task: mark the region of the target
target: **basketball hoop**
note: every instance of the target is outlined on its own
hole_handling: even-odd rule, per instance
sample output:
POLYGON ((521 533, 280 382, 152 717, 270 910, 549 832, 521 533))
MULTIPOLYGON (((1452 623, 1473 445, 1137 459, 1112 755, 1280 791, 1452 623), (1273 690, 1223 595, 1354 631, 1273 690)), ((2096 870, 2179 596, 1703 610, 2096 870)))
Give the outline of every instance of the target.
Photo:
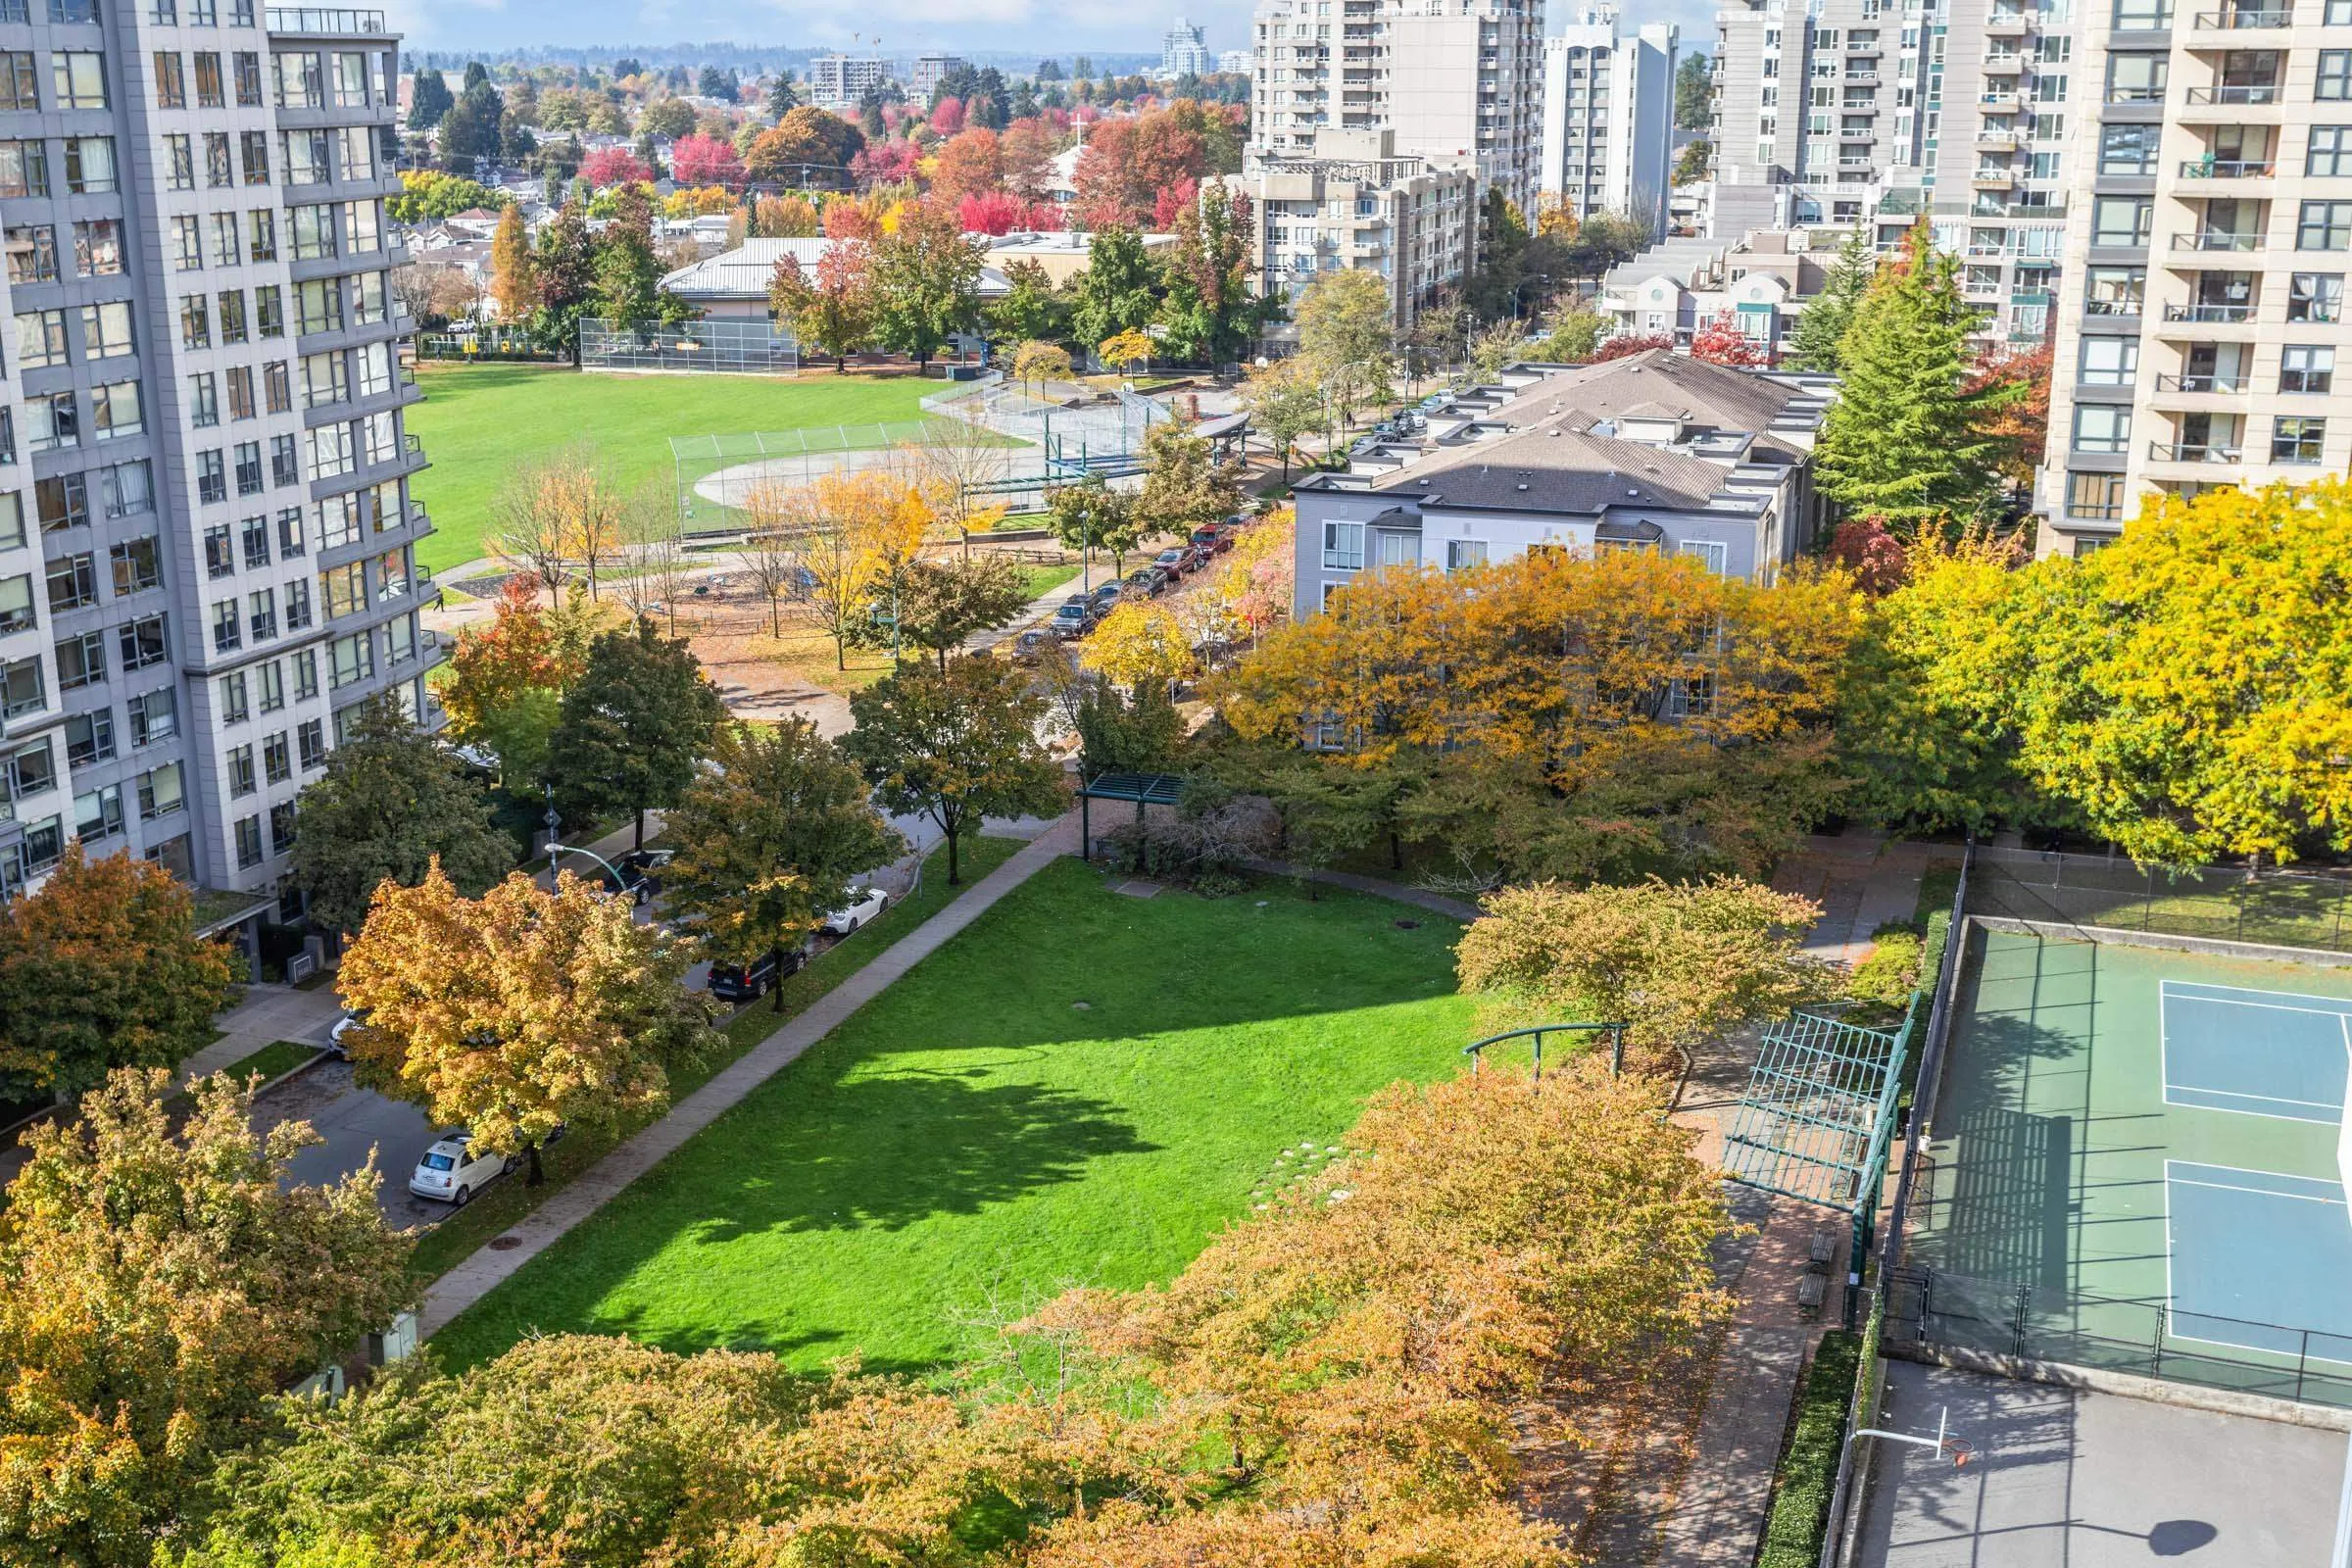
POLYGON ((1973 1446, 1968 1441, 1954 1437, 1944 1439, 1941 1451, 1949 1454, 1955 1469, 1966 1468, 1974 1454, 1973 1446))
POLYGON ((1863 1438, 1875 1438, 1933 1449, 1941 1457, 1949 1457, 1955 1469, 1964 1469, 1976 1455, 1973 1443, 1950 1433, 1948 1426, 1948 1406, 1939 1409, 1937 1431, 1933 1437, 1872 1428, 1858 1429, 1848 1437, 1848 1444, 1863 1438))

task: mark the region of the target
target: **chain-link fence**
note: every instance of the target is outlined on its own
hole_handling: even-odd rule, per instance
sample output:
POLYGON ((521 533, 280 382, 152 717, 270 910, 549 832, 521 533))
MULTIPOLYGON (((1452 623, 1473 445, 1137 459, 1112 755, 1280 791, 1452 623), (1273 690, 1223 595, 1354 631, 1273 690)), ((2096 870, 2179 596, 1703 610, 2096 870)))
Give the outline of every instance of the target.
POLYGON ((2339 952, 2352 940, 2352 878, 2326 873, 2251 872, 2242 867, 2142 868, 2124 858, 1979 849, 1969 912, 2031 920, 2339 952))
POLYGON ((795 335, 763 319, 711 318, 669 327, 656 321, 618 322, 601 318, 580 318, 580 366, 585 369, 690 371, 717 373, 776 373, 797 371, 802 361, 795 335))

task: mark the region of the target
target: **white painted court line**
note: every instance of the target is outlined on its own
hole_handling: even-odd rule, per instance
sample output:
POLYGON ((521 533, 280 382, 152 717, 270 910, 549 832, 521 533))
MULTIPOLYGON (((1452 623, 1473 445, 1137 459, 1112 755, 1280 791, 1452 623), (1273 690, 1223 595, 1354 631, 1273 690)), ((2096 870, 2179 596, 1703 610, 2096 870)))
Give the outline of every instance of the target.
MULTIPOLYGON (((2331 998, 2322 995, 2279 991, 2176 980, 2160 977, 2160 995, 2179 991, 2187 1000, 2200 1000, 2189 994, 2198 992, 2219 993, 2202 999, 2228 1003, 2239 996, 2281 997, 2300 1002, 2334 1004, 2299 1009, 2335 1013, 2352 1012, 2352 999, 2331 998)), ((2265 1005, 2261 1004, 2243 1004, 2247 1005, 2265 1005)))
MULTIPOLYGON (((2293 1176, 2286 1173, 2258 1171, 2248 1168, 2212 1165, 2167 1157, 2164 1162, 2166 1177, 2164 1185, 2165 1204, 2165 1329, 2162 1336, 2166 1341, 2293 1359, 2299 1353, 2271 1347, 2179 1332, 2170 1326, 2182 1316, 2175 1290, 2173 1265, 2175 1253, 2174 1215, 2171 1204, 2172 1186, 2177 1179, 2182 1186, 2199 1186, 2245 1192, 2255 1196, 2296 1199, 2312 1201, 2345 1203, 2345 1199, 2314 1199, 2270 1188, 2246 1187, 2177 1177, 2172 1173, 2176 1165, 2288 1181, 2322 1184, 2326 1179, 2293 1176)), ((2352 1341, 2352 1336, 2337 1335, 2322 1330, 2298 1330, 2285 1325, 2245 1322, 2248 1328, 2272 1328, 2286 1334, 2310 1335, 2338 1343, 2352 1341)), ((2312 1353, 2306 1348, 2300 1355, 2305 1365, 2352 1366, 2352 1358, 2339 1359, 2312 1353)), ((2220 1323, 2244 1321, 2219 1314, 2190 1311, 2185 1316, 2220 1323)), ((2338 1568, 2352 1568, 2351 1562, 2338 1568)), ((2352 1479, 2348 1479, 2347 1487, 2352 1489, 2352 1479)))
MULTIPOLYGON (((2173 1090, 2227 1099, 2255 1101, 2270 1103, 2292 1105, 2304 1105, 2339 1111, 2343 1108, 2339 1102, 2318 1102, 2301 1100, 2285 1096, 2243 1092, 2213 1088, 2194 1083, 2167 1084, 2167 1097, 2169 1101, 2173 1090)), ((2331 1122, 2338 1118, 2331 1116, 2326 1119, 2331 1122)))

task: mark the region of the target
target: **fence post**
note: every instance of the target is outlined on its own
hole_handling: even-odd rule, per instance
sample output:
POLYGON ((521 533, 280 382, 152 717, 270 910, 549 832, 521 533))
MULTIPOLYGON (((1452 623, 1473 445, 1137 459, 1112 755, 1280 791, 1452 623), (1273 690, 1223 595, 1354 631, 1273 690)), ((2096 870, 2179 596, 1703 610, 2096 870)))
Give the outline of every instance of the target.
POLYGON ((2298 1354, 2294 1398, 2299 1402, 2303 1397, 2306 1372, 2309 1358, 2309 1343, 2311 1331, 2307 1329, 2301 1332, 2301 1345, 2298 1354))
POLYGON ((2012 1327, 2013 1333, 2013 1356, 2024 1359, 2028 1301, 2030 1287, 2021 1285, 2016 1287, 2015 1309, 2012 1327))
POLYGON ((2166 1323, 2169 1307, 2163 1303, 2157 1303, 2154 1308, 2155 1329, 2152 1348, 2151 1377, 2162 1378, 2163 1346, 2166 1330, 2166 1323))

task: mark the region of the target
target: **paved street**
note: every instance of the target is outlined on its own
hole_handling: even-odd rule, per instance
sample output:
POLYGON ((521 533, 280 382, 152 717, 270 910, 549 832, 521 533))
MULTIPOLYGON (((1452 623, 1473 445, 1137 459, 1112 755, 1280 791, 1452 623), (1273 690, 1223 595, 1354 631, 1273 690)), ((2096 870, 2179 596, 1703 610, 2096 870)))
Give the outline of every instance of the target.
POLYGON ((390 1224, 398 1228, 437 1221, 450 1211, 447 1204, 416 1199, 408 1193, 405 1182, 421 1154, 439 1134, 418 1107, 357 1088, 349 1063, 330 1059, 270 1092, 256 1108, 270 1121, 307 1119, 327 1142, 303 1152, 293 1161, 290 1176, 299 1183, 329 1183, 363 1166, 372 1151, 382 1174, 381 1202, 390 1224))

